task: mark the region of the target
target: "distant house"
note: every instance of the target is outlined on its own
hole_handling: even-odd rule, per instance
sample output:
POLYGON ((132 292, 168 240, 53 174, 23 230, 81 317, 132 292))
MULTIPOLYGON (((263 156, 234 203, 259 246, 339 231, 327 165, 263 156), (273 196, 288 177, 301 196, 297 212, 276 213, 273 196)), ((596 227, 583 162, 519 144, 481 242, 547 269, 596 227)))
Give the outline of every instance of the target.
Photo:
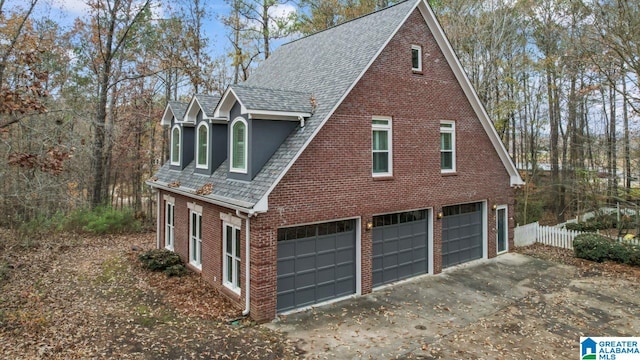
POLYGON ((512 247, 514 187, 523 183, 426 0, 409 0, 279 47, 243 84, 230 86, 221 98, 195 95, 188 104, 169 102, 161 123, 171 128, 171 158, 147 184, 158 190, 158 246, 176 251, 195 272, 219 289, 255 320, 268 321, 280 313, 353 295, 369 293, 380 286, 419 275, 440 273, 442 269, 508 251, 512 247))

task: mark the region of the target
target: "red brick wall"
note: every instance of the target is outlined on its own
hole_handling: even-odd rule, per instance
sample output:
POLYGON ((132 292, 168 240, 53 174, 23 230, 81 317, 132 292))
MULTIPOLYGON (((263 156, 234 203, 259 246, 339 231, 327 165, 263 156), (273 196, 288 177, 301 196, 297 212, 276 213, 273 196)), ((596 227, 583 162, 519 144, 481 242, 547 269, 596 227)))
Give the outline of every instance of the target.
MULTIPOLYGON (((161 212, 162 217, 161 228, 161 247, 164 248, 165 244, 164 236, 165 228, 164 215, 166 210, 163 195, 167 194, 175 198, 174 251, 179 254, 189 269, 201 274, 204 279, 233 301, 238 308, 244 307, 244 287, 240 297, 235 293, 222 284, 222 256, 223 222, 220 217, 221 212, 235 216, 236 211, 172 193, 161 192, 162 207, 161 212), (202 270, 198 269, 189 263, 189 231, 190 211, 187 203, 194 203, 202 207, 202 270)), ((244 219, 241 228, 241 266, 242 283, 244 283, 245 249, 245 242, 244 219)))
MULTIPOLYGON (((275 317, 276 301, 276 269, 277 227, 360 216, 364 225, 373 215, 414 209, 431 208, 435 214, 445 205, 486 201, 488 206, 489 258, 496 255, 495 213, 489 209, 494 204, 508 204, 510 217, 513 213, 513 192, 509 185, 509 176, 419 12, 416 10, 325 125, 269 197, 269 212, 252 220, 252 263, 251 314, 256 321, 275 317), (374 179, 371 175, 371 119, 374 115, 391 116, 393 120, 393 177, 384 180, 374 179), (456 121, 456 173, 445 175, 440 173, 440 120, 456 121), (423 53, 423 74, 413 74, 411 70, 411 44, 421 45, 423 53)), ((362 285, 364 294, 371 291, 371 232, 362 228, 362 285)), ((434 273, 441 272, 441 221, 434 218, 434 273)), ((510 249, 514 245, 510 229, 510 249)))
MULTIPOLYGON (((277 228, 287 226, 346 218, 361 217, 363 228, 373 215, 425 208, 433 208, 434 272, 441 272, 441 221, 434 216, 445 205, 484 201, 488 204, 488 257, 496 256, 495 212, 490 210, 492 204, 509 204, 509 248, 513 248, 513 191, 509 185, 509 177, 481 125, 429 31, 420 13, 416 10, 384 50, 278 185, 269 197, 269 212, 251 218, 251 317, 258 321, 273 319, 276 313, 277 243, 277 228), (393 177, 375 180, 371 175, 371 118, 375 115, 393 117, 393 177), (440 120, 456 121, 456 155, 457 173, 444 175, 440 171, 440 120), (411 48, 413 44, 423 46, 423 74, 413 74, 411 70, 411 48)), ((219 212, 234 213, 228 209, 197 201, 203 208, 203 255, 202 276, 234 301, 241 308, 244 303, 244 287, 241 298, 222 285, 222 223, 219 212)), ((188 264, 189 212, 186 203, 194 201, 176 194, 175 199, 175 249, 188 264)), ((364 293, 371 292, 371 232, 362 228, 362 289, 364 293)), ((161 246, 164 246, 164 221, 161 230, 161 246)), ((243 283, 245 260, 243 256, 242 263, 243 283)), ((245 238, 244 220, 241 237, 245 238)), ((163 200, 161 215, 165 212, 163 200)))

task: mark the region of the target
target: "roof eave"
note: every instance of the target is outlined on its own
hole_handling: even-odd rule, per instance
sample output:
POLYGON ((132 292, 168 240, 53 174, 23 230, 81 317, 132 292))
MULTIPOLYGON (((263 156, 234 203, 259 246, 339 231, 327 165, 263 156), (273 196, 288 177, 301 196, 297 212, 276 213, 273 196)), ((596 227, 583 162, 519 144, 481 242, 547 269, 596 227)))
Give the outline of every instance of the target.
POLYGON ((267 210, 259 211, 254 204, 244 201, 239 200, 217 195, 212 195, 204 196, 193 193, 194 190, 184 188, 184 190, 177 187, 170 187, 166 184, 151 180, 147 180, 145 183, 153 188, 175 193, 183 196, 213 204, 240 211, 253 213, 258 212, 264 212, 267 210))
POLYGON ((228 119, 230 116, 230 112, 234 101, 238 101, 242 107, 242 105, 239 100, 238 97, 230 86, 225 90, 225 91, 217 105, 215 109, 212 118, 224 118, 228 119))
POLYGON ((168 104, 166 107, 162 117, 161 122, 160 121, 161 126, 170 126, 172 118, 175 117, 170 105, 168 104))
POLYGON ((248 114, 250 118, 262 119, 271 120, 291 120, 296 121, 301 118, 309 118, 312 114, 309 112, 283 111, 265 110, 261 110, 247 109, 246 113, 248 114))
POLYGON ((207 117, 206 116, 204 109, 199 102, 196 96, 197 95, 193 95, 191 100, 185 112, 184 117, 181 122, 183 123, 190 124, 194 124, 196 123, 197 111, 196 113, 192 115, 191 113, 194 106, 198 106, 199 110, 201 110, 203 114, 203 117, 207 117))

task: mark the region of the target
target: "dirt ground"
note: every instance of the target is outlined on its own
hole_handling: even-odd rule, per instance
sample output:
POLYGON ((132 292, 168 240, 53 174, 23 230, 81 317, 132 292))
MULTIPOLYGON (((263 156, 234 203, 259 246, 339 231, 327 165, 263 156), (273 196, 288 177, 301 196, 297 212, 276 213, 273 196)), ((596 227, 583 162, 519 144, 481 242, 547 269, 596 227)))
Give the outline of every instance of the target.
POLYGON ((245 321, 227 323, 240 316, 240 310, 234 308, 213 289, 205 284, 195 275, 168 279, 163 273, 151 273, 139 266, 133 246, 148 249, 155 245, 155 234, 124 236, 88 237, 70 234, 57 235, 41 240, 16 240, 10 232, 0 231, 0 359, 198 359, 282 359, 295 358, 295 348, 281 334, 245 321))

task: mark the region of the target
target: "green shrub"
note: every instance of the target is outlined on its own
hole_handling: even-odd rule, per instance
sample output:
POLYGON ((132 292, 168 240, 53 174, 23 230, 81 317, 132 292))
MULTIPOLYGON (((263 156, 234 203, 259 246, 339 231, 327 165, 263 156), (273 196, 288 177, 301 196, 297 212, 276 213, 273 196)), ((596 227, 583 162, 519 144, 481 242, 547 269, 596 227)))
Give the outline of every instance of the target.
POLYGON ((183 276, 187 274, 187 270, 185 266, 182 264, 177 264, 166 268, 163 272, 170 277, 175 276, 179 276, 177 277, 183 276))
POLYGON ((633 266, 640 266, 640 246, 624 242, 619 242, 600 235, 592 234, 581 234, 575 237, 573 244, 575 257, 598 262, 602 262, 608 260, 626 264, 633 266))
POLYGON ((620 263, 629 264, 630 258, 633 250, 631 245, 627 243, 615 242, 611 242, 609 249, 609 254, 608 259, 620 263))
POLYGON ((592 261, 602 262, 608 259, 611 240, 605 237, 595 234, 580 234, 573 240, 574 253, 576 257, 592 261))
POLYGON ((110 207, 98 207, 92 210, 79 209, 72 212, 66 219, 64 223, 64 229, 69 231, 82 232, 86 232, 96 234, 111 234, 139 232, 141 229, 141 224, 135 217, 133 211, 129 209, 117 210, 110 207))
POLYGON ((185 275, 187 271, 178 254, 166 249, 153 249, 139 255, 138 258, 147 269, 154 271, 161 271, 165 273, 169 276, 180 276, 185 275))

